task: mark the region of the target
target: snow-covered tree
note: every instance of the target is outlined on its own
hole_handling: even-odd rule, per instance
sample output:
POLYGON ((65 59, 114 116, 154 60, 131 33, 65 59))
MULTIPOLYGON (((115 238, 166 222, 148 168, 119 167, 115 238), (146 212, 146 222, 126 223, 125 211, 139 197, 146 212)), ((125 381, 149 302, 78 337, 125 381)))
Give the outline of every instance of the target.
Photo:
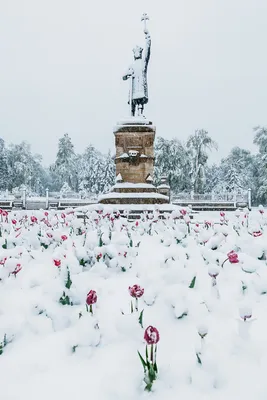
POLYGON ((9 184, 8 164, 7 155, 7 151, 5 147, 5 143, 3 139, 1 137, 0 139, 0 190, 5 190, 8 188, 9 184))
POLYGON ((172 192, 177 193, 186 189, 188 185, 188 177, 185 173, 187 162, 186 157, 187 159, 186 151, 184 147, 180 141, 176 139, 169 140, 159 137, 156 142, 155 147, 155 158, 154 181, 157 185, 160 183, 160 179, 162 176, 166 176, 172 192))
POLYGON ((102 164, 102 168, 101 166, 102 172, 100 177, 99 188, 99 192, 104 193, 110 190, 110 189, 115 183, 115 166, 114 159, 112 156, 110 150, 107 155, 103 157, 102 164))
POLYGON ((77 180, 76 165, 77 159, 71 139, 67 132, 63 137, 59 139, 58 150, 55 163, 51 167, 51 173, 53 174, 55 187, 58 191, 66 181, 70 187, 74 190, 76 190, 78 185, 77 180))
POLYGON ((103 155, 90 144, 86 149, 84 153, 79 157, 78 165, 79 175, 79 190, 85 190, 90 193, 94 193, 95 194, 100 192, 99 187, 100 183, 103 164, 103 155))
POLYGON ((212 140, 207 131, 203 130, 196 130, 194 134, 190 136, 186 143, 187 153, 187 159, 189 163, 189 174, 191 186, 191 194, 196 193, 194 192, 202 193, 204 189, 205 179, 205 168, 207 163, 208 157, 207 150, 217 149, 217 145, 215 141, 212 140))
POLYGON ((267 202, 267 128, 258 126, 259 127, 254 128, 255 137, 253 142, 257 145, 259 149, 259 153, 256 160, 258 176, 257 195, 258 202, 265 203, 267 202))
POLYGON ((25 142, 20 143, 22 144, 11 144, 8 149, 7 154, 7 158, 9 181, 8 185, 9 191, 16 187, 20 187, 21 185, 25 185, 29 187, 34 192, 38 191, 43 190, 44 183, 45 179, 45 173, 43 168, 41 164, 42 158, 40 155, 33 155, 29 144, 25 142))

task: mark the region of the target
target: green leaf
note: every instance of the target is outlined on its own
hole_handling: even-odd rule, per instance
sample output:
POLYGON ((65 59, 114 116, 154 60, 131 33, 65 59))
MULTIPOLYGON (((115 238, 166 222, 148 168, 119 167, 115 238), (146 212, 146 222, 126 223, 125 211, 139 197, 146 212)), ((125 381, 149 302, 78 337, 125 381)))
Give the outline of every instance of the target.
POLYGON ((141 361, 142 365, 144 369, 144 372, 146 372, 147 366, 147 364, 141 355, 139 351, 138 350, 138 354, 141 361))
POLYGON ((72 348, 72 352, 75 353, 76 351, 76 347, 77 349, 78 345, 74 345, 72 348))
POLYGON ((139 316, 139 320, 138 318, 139 323, 143 329, 143 314, 144 310, 142 310, 139 316))
POLYGON ((81 259, 80 259, 79 263, 81 266, 85 266, 86 263, 85 262, 83 258, 81 259))
POLYGON ((176 318, 178 319, 182 319, 188 315, 188 314, 189 313, 185 312, 183 313, 178 317, 176 318))
POLYGON ((124 272, 126 272, 126 268, 125 267, 121 267, 121 271, 124 272))
POLYGON ((200 353, 196 353, 196 357, 197 357, 198 364, 202 365, 202 362, 199 356, 200 353))
POLYGON ((67 280, 65 286, 67 289, 71 289, 70 288, 72 284, 72 282, 70 278, 70 273, 68 268, 67 273, 67 280))
POLYGON ((190 289, 191 287, 191 289, 195 287, 196 277, 197 276, 194 276, 189 286, 190 289))
POLYGON ((158 373, 158 369, 157 364, 155 361, 154 366, 155 373, 158 373))
POLYGON ((154 369, 153 364, 149 363, 148 370, 148 376, 151 383, 156 379, 156 373, 154 369))

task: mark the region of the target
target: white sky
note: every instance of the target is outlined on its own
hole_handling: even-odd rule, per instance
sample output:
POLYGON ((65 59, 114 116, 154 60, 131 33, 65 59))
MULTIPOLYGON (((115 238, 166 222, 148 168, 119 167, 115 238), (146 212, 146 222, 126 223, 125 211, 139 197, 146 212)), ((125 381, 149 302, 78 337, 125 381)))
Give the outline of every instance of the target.
POLYGON ((144 46, 142 26, 140 19, 142 12, 150 14, 149 28, 152 39, 152 50, 148 73, 150 99, 145 114, 157 126, 157 134, 169 139, 176 137, 183 140, 196 129, 205 128, 219 144, 219 151, 211 157, 216 160, 226 155, 233 146, 237 145, 254 150, 252 130, 253 126, 267 124, 267 60, 266 49, 267 27, 267 0, 101 0, 0 0, 0 135, 7 143, 27 140, 32 146, 33 151, 42 154, 45 163, 53 162, 57 149, 58 139, 66 132, 70 133, 77 152, 81 152, 90 142, 102 151, 114 150, 114 139, 112 130, 117 120, 127 115, 128 84, 120 79, 132 60, 132 48, 137 44, 144 46))

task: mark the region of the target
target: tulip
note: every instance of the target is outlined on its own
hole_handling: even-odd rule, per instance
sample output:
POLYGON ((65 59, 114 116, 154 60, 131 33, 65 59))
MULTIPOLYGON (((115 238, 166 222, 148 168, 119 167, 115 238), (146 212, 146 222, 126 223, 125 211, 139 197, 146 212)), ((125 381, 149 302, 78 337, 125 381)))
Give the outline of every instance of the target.
POLYGON ((229 262, 235 264, 233 263, 237 263, 239 262, 238 255, 235 251, 232 250, 232 251, 227 254, 229 262))
POLYGON ((132 297, 136 298, 140 298, 144 293, 144 289, 139 286, 139 285, 136 284, 131 287, 130 288, 130 285, 128 289, 131 296, 132 297))
POLYGON ((17 224, 17 220, 16 219, 12 219, 12 221, 11 221, 13 225, 16 225, 17 224))
POLYGON ((95 290, 90 290, 87 295, 86 302, 86 309, 88 313, 88 311, 92 314, 93 314, 93 310, 92 306, 97 302, 97 295, 95 290), (89 309, 88 307, 89 305, 89 309))
MULTIPOLYGON (((131 287, 129 286, 128 290, 131 297, 135 298, 135 310, 138 311, 138 298, 142 297, 144 293, 144 289, 139 286, 139 285, 136 284, 131 287)), ((133 313, 133 305, 131 300, 131 313, 133 313)))
POLYGON ((252 235, 253 237, 257 237, 262 236, 262 232, 260 231, 256 231, 252 233, 252 235))
POLYGON ((69 238, 65 235, 62 235, 61 237, 62 241, 64 241, 68 239, 69 238))
POLYGON ((36 217, 35 216, 31 216, 31 221, 32 223, 36 223, 38 221, 36 217))
POLYGON ((61 265, 61 260, 57 259, 52 260, 54 261, 54 265, 57 267, 60 267, 61 265))
POLYGON ((22 267, 20 263, 18 263, 15 268, 15 270, 11 273, 15 276, 15 278, 18 273, 19 272, 21 271, 22 267))
POLYGON ((156 380, 158 371, 156 359, 157 349, 157 344, 160 338, 159 332, 156 328, 152 326, 148 326, 145 331, 144 338, 147 344, 146 347, 146 361, 138 351, 138 354, 144 369, 145 376, 144 380, 146 384, 145 390, 151 391, 152 386, 154 381, 156 380), (147 347, 150 346, 150 349, 147 347))

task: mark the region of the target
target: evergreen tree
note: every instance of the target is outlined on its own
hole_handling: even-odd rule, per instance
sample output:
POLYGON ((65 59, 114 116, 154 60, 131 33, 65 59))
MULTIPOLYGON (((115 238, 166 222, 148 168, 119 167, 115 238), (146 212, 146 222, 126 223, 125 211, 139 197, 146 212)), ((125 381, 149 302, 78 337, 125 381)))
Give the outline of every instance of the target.
POLYGON ((76 189, 77 185, 77 181, 76 166, 77 159, 75 153, 73 144, 72 144, 70 136, 66 132, 63 137, 59 139, 58 148, 55 164, 51 166, 51 171, 54 177, 55 181, 55 187, 59 190, 65 182, 73 189, 76 189))

